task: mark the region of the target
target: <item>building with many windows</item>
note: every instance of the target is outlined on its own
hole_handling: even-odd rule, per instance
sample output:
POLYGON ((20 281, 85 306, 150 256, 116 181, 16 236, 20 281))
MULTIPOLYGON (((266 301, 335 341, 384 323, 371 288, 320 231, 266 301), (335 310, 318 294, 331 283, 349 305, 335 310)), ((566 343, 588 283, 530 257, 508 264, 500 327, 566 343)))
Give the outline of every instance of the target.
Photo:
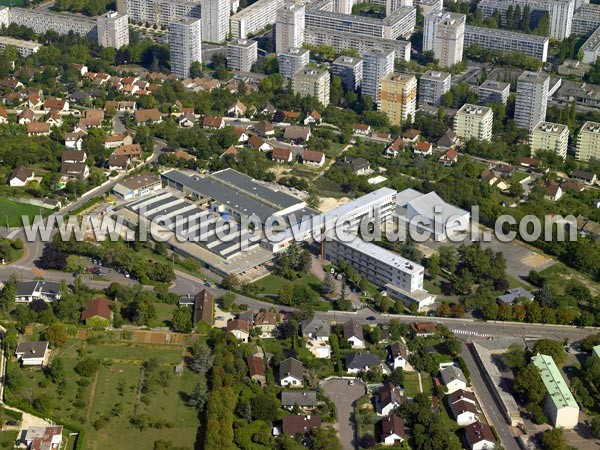
POLYGON ((543 62, 546 62, 548 53, 549 39, 547 36, 540 36, 504 30, 467 25, 465 28, 464 41, 464 47, 467 48, 476 43, 481 48, 505 52, 515 52, 522 53, 533 58, 539 59, 543 62))
POLYGON ((434 51, 437 28, 438 24, 449 15, 449 12, 445 11, 441 9, 432 10, 429 14, 425 15, 424 27, 423 34, 423 51, 434 51))
POLYGON ((310 53, 309 49, 293 47, 295 48, 289 48, 277 55, 279 69, 279 73, 284 77, 288 78, 292 78, 294 74, 305 67, 309 63, 310 53))
POLYGON ((476 105, 464 104, 457 112, 454 117, 454 133, 465 141, 472 139, 480 141, 491 141, 493 120, 493 113, 491 108, 476 105))
POLYGON ((576 159, 582 161, 588 161, 592 159, 600 160, 600 123, 587 121, 580 130, 577 138, 576 159))
POLYGON ((230 1, 228 0, 200 0, 202 24, 202 37, 205 42, 220 43, 225 41, 229 33, 230 1))
POLYGON ((97 18, 98 39, 99 44, 104 47, 111 47, 118 49, 129 44, 129 38, 128 15, 124 13, 112 11, 110 11, 97 18))
POLYGON ((451 77, 450 73, 433 70, 429 70, 420 77, 418 81, 418 93, 419 103, 437 106, 441 105, 441 99, 444 94, 450 90, 451 84, 451 77))
POLYGON ((394 68, 394 51, 390 51, 374 48, 365 52, 361 55, 363 59, 363 70, 362 95, 370 96, 373 101, 378 103, 378 96, 381 86, 381 81, 385 75, 392 73, 394 68))
POLYGON ((401 125, 406 122, 409 117, 411 122, 415 118, 417 89, 417 81, 415 76, 411 74, 397 73, 391 73, 384 76, 381 82, 381 87, 379 93, 379 109, 387 115, 391 125, 401 125))
POLYGON ((293 92, 302 96, 312 96, 325 106, 329 105, 330 97, 330 75, 327 70, 321 69, 304 68, 304 69, 297 71, 292 78, 292 84, 293 92))
POLYGON ((332 75, 339 76, 343 86, 346 90, 355 91, 360 87, 363 75, 363 60, 360 58, 342 55, 333 62, 331 66, 331 71, 332 75))
POLYGON ((566 159, 568 145, 569 131, 567 126, 560 124, 545 122, 539 122, 531 132, 530 137, 531 156, 535 157, 538 151, 547 151, 554 152, 563 159, 566 159))
POLYGON ((305 6, 295 3, 287 3, 277 11, 275 29, 275 48, 277 53, 281 52, 292 47, 302 47, 304 42, 305 20, 305 6))
POLYGON ((257 41, 246 39, 238 39, 227 43, 227 66, 231 69, 244 72, 250 72, 254 64, 257 60, 257 41))
POLYGON ((170 56, 171 64, 171 72, 179 78, 183 79, 190 76, 190 68, 193 62, 202 62, 202 53, 201 48, 202 36, 201 31, 202 23, 201 19, 193 18, 184 18, 170 24, 169 29, 170 56))
POLYGON ((277 10, 284 6, 284 0, 259 0, 233 15, 229 18, 230 24, 230 31, 233 38, 247 38, 249 34, 253 34, 258 32, 270 25, 275 25, 277 14, 277 10))
POLYGON ((583 4, 573 16, 572 28, 571 30, 572 34, 580 36, 590 36, 600 25, 600 5, 594 4, 583 4))
POLYGON ((418 6, 421 8, 421 12, 425 17, 433 11, 441 11, 443 8, 443 0, 413 0, 413 6, 418 6))
POLYGON ((478 88, 478 103, 481 105, 485 105, 491 103, 499 103, 506 104, 510 93, 510 83, 509 83, 487 79, 478 88))
POLYGON ((529 130, 531 131, 539 122, 545 121, 549 87, 549 77, 546 73, 525 71, 519 77, 517 83, 517 94, 515 108, 515 115, 514 119, 517 127, 529 130))
POLYGON ((26 57, 32 54, 37 52, 43 45, 33 41, 27 41, 13 38, 5 36, 0 36, 0 50, 4 50, 8 45, 13 46, 16 48, 18 54, 22 57, 26 57))
POLYGON ((439 22, 435 31, 435 35, 434 54, 441 67, 451 67, 462 61, 464 41, 466 17, 464 14, 452 13, 448 13, 448 15, 439 22))
POLYGON ((117 0, 117 11, 128 14, 130 22, 164 26, 168 26, 169 24, 185 17, 201 18, 201 7, 200 3, 190 0, 117 0))
POLYGON ((95 19, 89 18, 83 16, 70 14, 63 14, 46 11, 40 11, 22 8, 12 8, 0 7, 0 23, 5 25, 14 24, 26 27, 31 29, 37 34, 43 34, 48 31, 53 31, 60 35, 64 35, 72 33, 92 39, 97 39, 97 24, 95 19))
POLYGON ((579 50, 583 53, 582 62, 584 63, 591 64, 595 64, 597 59, 600 54, 600 27, 595 30, 582 46, 579 50))

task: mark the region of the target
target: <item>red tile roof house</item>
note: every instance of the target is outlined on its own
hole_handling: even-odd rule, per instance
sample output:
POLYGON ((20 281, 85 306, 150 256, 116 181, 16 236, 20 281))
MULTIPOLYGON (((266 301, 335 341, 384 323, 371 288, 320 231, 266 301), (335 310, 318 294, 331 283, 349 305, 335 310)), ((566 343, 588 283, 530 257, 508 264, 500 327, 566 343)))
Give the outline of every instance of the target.
POLYGON ((219 157, 219 159, 222 159, 228 155, 230 155, 234 157, 234 158, 238 156, 239 152, 232 144, 228 149, 223 152, 219 157))
POLYGON ((148 122, 154 123, 158 123, 162 122, 162 114, 158 109, 154 108, 155 109, 143 109, 135 111, 134 115, 135 121, 138 125, 147 123, 148 122))
POLYGON ((275 131, 274 132, 274 127, 271 122, 265 121, 261 121, 254 125, 254 129, 257 133, 258 134, 264 137, 274 135, 275 131))
POLYGON ((414 154, 425 156, 429 156, 432 155, 433 151, 433 146, 432 144, 428 142, 420 141, 421 142, 416 142, 413 147, 413 150, 414 154))
POLYGON ((203 128, 217 130, 217 129, 221 129, 225 127, 225 123, 223 117, 219 116, 204 116, 202 124, 203 128))
POLYGON ((452 148, 448 150, 438 159, 439 163, 447 167, 451 166, 458 161, 458 154, 456 150, 452 148))
POLYGON ((304 125, 316 124, 320 124, 322 116, 321 115, 318 111, 314 110, 313 111, 307 115, 307 116, 304 120, 304 125))
POLYGON ((110 324, 112 317, 111 302, 107 299, 103 297, 98 297, 86 303, 86 309, 82 312, 80 320, 87 325, 98 326, 103 328, 110 324))
POLYGON ((48 110, 65 111, 69 111, 69 103, 67 100, 50 98, 44 100, 44 109, 48 110))
POLYGON ((406 144, 401 137, 397 137, 387 146, 384 152, 384 156, 388 157, 389 158, 393 158, 397 157, 401 149, 404 149, 406 146, 406 144))
POLYGON ((247 360, 249 374, 251 379, 257 382, 262 386, 266 385, 266 380, 264 364, 262 358, 255 356, 250 356, 247 360))
POLYGON ((130 145, 123 145, 117 148, 112 153, 119 156, 127 155, 132 159, 140 158, 142 151, 140 144, 132 144, 130 145))
POLYGON ((1 107, 0 108, 0 123, 7 123, 8 121, 8 113, 6 109, 1 107))
POLYGON ((257 149, 261 151, 266 152, 272 150, 272 146, 261 138, 255 135, 252 135, 248 140, 247 144, 249 148, 257 149))
POLYGON ((292 161, 293 160, 293 156, 292 152, 288 149, 280 148, 274 148, 271 154, 271 159, 276 162, 283 163, 288 163, 292 161))
POLYGON ((227 324, 227 331, 232 333, 237 339, 243 342, 248 342, 250 328, 248 322, 238 319, 234 319, 227 324))
POLYGON ((371 129, 370 125, 356 123, 352 126, 355 134, 363 135, 367 136, 371 133, 371 129))
POLYGON ((286 434, 294 436, 295 434, 305 435, 309 434, 313 429, 320 428, 322 420, 321 416, 315 415, 291 415, 283 418, 282 431, 286 434))
POLYGON ((50 123, 46 122, 33 122, 27 124, 27 130, 28 136, 48 136, 50 133, 50 123))
POLYGON ((402 137, 405 141, 414 142, 415 142, 420 138, 421 134, 420 130, 414 129, 411 128, 402 133, 402 137))
POLYGON ((307 150, 302 153, 302 164, 308 164, 318 166, 322 166, 325 162, 325 157, 324 153, 317 151, 313 151, 307 150))

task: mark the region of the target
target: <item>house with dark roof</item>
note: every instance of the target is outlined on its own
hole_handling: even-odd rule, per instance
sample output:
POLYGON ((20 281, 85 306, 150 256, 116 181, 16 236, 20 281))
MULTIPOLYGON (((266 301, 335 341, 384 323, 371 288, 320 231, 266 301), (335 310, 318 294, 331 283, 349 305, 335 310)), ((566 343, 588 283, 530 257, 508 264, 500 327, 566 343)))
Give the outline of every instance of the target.
POLYGON ((508 304, 512 305, 513 304, 521 299, 529 301, 533 300, 536 297, 531 292, 521 287, 511 289, 507 290, 505 294, 497 297, 497 302, 501 304, 508 304))
POLYGON ((283 163, 288 163, 292 162, 293 158, 293 155, 291 151, 287 148, 274 148, 271 153, 271 159, 276 162, 283 163))
POLYGON ((32 122, 27 124, 27 132, 28 136, 46 136, 50 135, 50 131, 51 127, 50 123, 46 122, 32 122))
POLYGON ((379 442, 384 445, 390 446, 402 443, 406 438, 406 434, 403 421, 402 419, 394 414, 384 417, 380 423, 381 431, 379 442))
POLYGON ((321 416, 315 415, 292 415, 283 417, 282 429, 283 433, 294 436, 298 434, 304 436, 308 434, 313 430, 317 428, 320 428, 322 420, 321 416))
POLYGON ((386 347, 387 355, 387 359, 388 363, 392 369, 400 368, 405 369, 408 362, 408 349, 406 345, 398 341, 395 341, 386 347))
POLYGON ((305 150, 302 154, 302 163, 305 164, 313 165, 321 167, 325 162, 325 155, 323 152, 317 151, 305 150))
POLYGON ((31 169, 21 166, 12 171, 9 177, 8 182, 9 186, 14 187, 23 187, 27 185, 31 181, 35 178, 35 172, 31 169))
POLYGON ((250 378, 258 383, 262 386, 266 385, 265 369, 263 359, 258 356, 251 356, 247 358, 248 369, 250 378))
POLYGON ((250 324, 244 320, 238 319, 234 319, 227 323, 227 331, 232 333, 237 339, 245 343, 247 343, 249 339, 250 328, 250 324))
POLYGON ((39 366, 46 365, 49 352, 49 345, 48 341, 34 341, 30 342, 22 342, 18 344, 15 351, 15 355, 18 361, 24 366, 39 366))
POLYGON ((281 401, 282 407, 290 410, 296 405, 302 408, 312 408, 316 406, 317 402, 317 390, 283 390, 281 393, 281 401))
POLYGON ((592 172, 588 172, 580 170, 573 170, 571 174, 571 178, 582 182, 588 185, 592 185, 596 184, 597 180, 597 178, 596 174, 592 172))
POLYGON ((294 358, 288 358, 281 362, 279 368, 279 380, 281 386, 289 386, 294 387, 303 386, 303 366, 301 362, 294 358))
POLYGON ((558 183, 553 180, 549 179, 544 182, 542 187, 544 191, 544 199, 551 201, 557 201, 563 196, 563 191, 558 183))
POLYGON ((467 391, 461 389, 447 396, 447 401, 455 420, 459 426, 464 426, 469 425, 478 420, 477 413, 478 415, 474 393, 467 391))
POLYGON ((211 293, 204 289, 198 293, 194 296, 194 300, 193 321, 194 325, 201 321, 203 321, 207 324, 211 326, 213 325, 214 308, 214 299, 211 293))
POLYGON ((574 179, 568 179, 561 184, 561 189, 565 192, 581 192, 585 190, 585 188, 584 184, 574 179))
POLYGON ((365 341, 362 326, 355 318, 349 320, 342 325, 343 331, 343 338, 346 339, 352 348, 361 349, 365 348, 365 341))
POLYGON ((370 163, 366 159, 362 158, 356 158, 345 156, 336 162, 336 164, 342 167, 349 167, 355 175, 365 175, 370 172, 370 163))
POLYGON ((454 365, 450 365, 440 370, 440 378, 442 382, 446 387, 449 394, 450 394, 458 390, 465 390, 467 386, 467 380, 462 370, 454 365))
POLYGON ((477 421, 469 425, 464 428, 465 434, 465 442, 467 450, 491 450, 496 448, 496 439, 489 426, 481 422, 477 421))
POLYGON ((379 355, 371 353, 353 353, 346 355, 345 360, 347 372, 353 374, 357 374, 363 372, 369 371, 371 368, 381 364, 381 361, 379 355))
POLYGON ((330 326, 327 320, 314 318, 309 320, 305 320, 301 322, 301 329, 303 337, 314 340, 325 342, 329 341, 330 331, 330 326))
POLYGON ((311 131, 310 127, 306 126, 297 126, 293 125, 285 128, 284 135, 284 139, 291 141, 298 144, 301 144, 309 140, 311 136, 311 131))
POLYGON ((440 137, 436 143, 437 147, 441 149, 454 149, 459 143, 459 139, 454 130, 448 129, 446 133, 440 137))
POLYGON ((91 323, 97 323, 99 322, 108 325, 112 318, 111 302, 104 297, 96 297, 87 303, 85 310, 81 314, 80 320, 87 325, 91 323))
POLYGON ((275 133, 273 124, 271 122, 265 121, 263 120, 254 125, 254 129, 259 136, 266 137, 271 136, 275 133))
POLYGON ((376 404, 377 414, 384 416, 386 416, 393 413, 394 409, 400 406, 405 399, 404 398, 396 386, 388 380, 384 382, 382 386, 378 390, 378 394, 376 404))
POLYGON ((412 142, 417 142, 421 135, 421 131, 413 128, 407 130, 402 133, 402 139, 405 141, 412 142))
POLYGON ((65 162, 61 164, 60 174, 63 180, 77 179, 80 180, 86 179, 89 175, 90 171, 88 165, 84 163, 79 163, 65 162))
POLYGON ((42 300, 47 303, 50 303, 56 300, 59 300, 61 296, 60 291, 60 283, 40 280, 35 280, 33 281, 27 281, 17 282, 15 302, 28 304, 36 300, 42 300))

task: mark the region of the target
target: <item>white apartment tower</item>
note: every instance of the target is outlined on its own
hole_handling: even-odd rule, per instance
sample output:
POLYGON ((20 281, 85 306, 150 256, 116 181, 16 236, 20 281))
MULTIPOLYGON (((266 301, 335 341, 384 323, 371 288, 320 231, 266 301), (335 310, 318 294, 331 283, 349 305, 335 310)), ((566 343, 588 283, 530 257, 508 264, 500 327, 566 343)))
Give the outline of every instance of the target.
POLYGON ((579 131, 577 142, 576 155, 576 159, 582 161, 588 161, 592 159, 600 160, 600 123, 587 121, 579 131))
POLYGON ((345 89, 351 91, 356 91, 361 84, 363 76, 363 63, 362 59, 354 57, 341 55, 331 64, 331 71, 332 75, 339 76, 345 89))
POLYGON ((194 61, 202 62, 202 55, 201 48, 202 36, 201 32, 202 20, 195 18, 184 18, 170 24, 169 29, 170 56, 171 58, 171 72, 181 79, 189 77, 190 73, 190 67, 194 61))
POLYGON ((302 47, 304 42, 305 20, 305 6, 294 3, 287 3, 277 11, 277 15, 275 28, 276 44, 276 52, 279 53, 290 47, 302 47))
POLYGON ((245 72, 250 72, 252 67, 257 60, 257 41, 246 39, 238 39, 227 43, 227 65, 229 69, 245 72))
POLYGON ((530 135, 531 156, 535 158, 537 151, 547 151, 554 152, 563 159, 565 159, 567 155, 569 133, 569 129, 565 125, 547 122, 539 122, 532 131, 530 135))
POLYGON ((374 48, 362 54, 363 64, 362 95, 368 95, 374 102, 378 103, 378 96, 381 86, 381 81, 385 75, 393 72, 394 68, 394 58, 395 54, 393 50, 385 50, 374 48))
POLYGON ((441 10, 434 10, 430 13, 426 15, 424 24, 423 45, 423 51, 434 51, 436 38, 437 28, 438 24, 444 19, 448 17, 450 13, 441 10))
POLYGON ((277 54, 277 57, 279 69, 279 73, 286 78, 292 78, 294 74, 305 67, 309 63, 310 53, 308 49, 293 47, 277 54))
POLYGON ((451 67, 462 61, 466 18, 465 14, 449 13, 447 17, 443 18, 437 25, 435 32, 435 39, 434 54, 441 67, 451 67))
POLYGON ((547 106, 547 101, 549 86, 549 77, 546 73, 526 71, 519 76, 517 83, 517 94, 515 108, 515 115, 514 119, 517 127, 531 131, 540 122, 545 121, 547 106))
POLYGON ((118 49, 129 44, 128 14, 114 11, 110 11, 97 18, 98 40, 99 44, 104 47, 111 47, 118 49))
POLYGON ((466 141, 471 139, 475 139, 479 141, 491 141, 492 136, 493 114, 491 108, 469 104, 464 104, 458 111, 454 118, 454 132, 461 138, 466 141))
POLYGON ((451 77, 450 73, 433 70, 429 70, 420 77, 418 83, 418 91, 419 103, 437 106, 441 105, 441 99, 444 94, 450 90, 451 84, 451 77))
POLYGON ((231 5, 230 0, 200 0, 202 24, 202 37, 205 42, 210 42, 219 43, 223 42, 227 39, 229 32, 229 21, 231 5))
POLYGON ((352 12, 352 8, 354 4, 354 0, 333 0, 333 12, 337 13, 342 14, 350 15, 352 12))
POLYGON ((395 11, 403 6, 407 6, 412 7, 413 5, 413 1, 411 0, 386 0, 386 16, 390 15, 395 11))
POLYGON ((563 40, 571 35, 571 29, 575 7, 575 0, 549 0, 550 30, 550 37, 560 40, 563 40))
POLYGON ((328 70, 305 68, 295 73, 292 79, 293 92, 301 95, 302 96, 310 96, 315 98, 325 106, 329 105, 330 97, 330 76, 328 70))

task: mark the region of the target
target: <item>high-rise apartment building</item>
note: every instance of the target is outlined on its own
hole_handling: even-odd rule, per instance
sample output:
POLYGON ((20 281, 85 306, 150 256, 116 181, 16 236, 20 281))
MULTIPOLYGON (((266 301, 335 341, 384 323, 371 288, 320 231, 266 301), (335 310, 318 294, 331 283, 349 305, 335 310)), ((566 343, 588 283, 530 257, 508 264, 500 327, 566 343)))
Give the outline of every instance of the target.
POLYGON ((479 27, 467 25, 465 28, 464 43, 464 47, 467 48, 476 43, 481 48, 501 51, 506 52, 515 52, 522 53, 530 57, 546 62, 548 53, 549 43, 549 38, 546 36, 539 36, 530 34, 514 32, 506 30, 492 29, 484 27, 479 27))
POLYGON ((443 18, 437 25, 435 36, 435 41, 434 54, 441 67, 451 67, 462 61, 466 18, 465 14, 449 13, 447 17, 443 18))
POLYGON ((368 95, 374 102, 378 103, 378 94, 381 87, 381 81, 385 75, 392 73, 394 68, 394 51, 390 51, 374 48, 362 54, 363 62, 363 66, 362 95, 368 95))
POLYGON ((98 36, 98 41, 101 46, 106 47, 111 47, 118 49, 129 44, 128 14, 114 11, 110 11, 97 18, 98 36))
POLYGON ((167 27, 169 24, 185 17, 201 18, 201 7, 200 3, 190 0, 117 0, 117 7, 118 11, 127 13, 131 22, 138 23, 162 26, 167 27))
POLYGON ((276 52, 279 53, 290 47, 302 47, 304 42, 305 20, 305 6, 291 2, 286 4, 277 11, 275 30, 276 52))
POLYGON ((535 157, 538 151, 550 151, 555 153, 563 159, 566 158, 568 146, 569 130, 567 126, 560 124, 545 122, 539 122, 531 132, 530 137, 531 156, 535 157))
POLYGON ((412 7, 413 5, 413 0, 386 0, 385 4, 386 6, 386 16, 388 16, 398 9, 404 6, 412 7))
POLYGON ((305 67, 309 62, 310 54, 309 49, 293 47, 285 50, 277 55, 279 69, 279 73, 286 78, 292 78, 294 74, 305 67))
POLYGON ((228 68, 244 72, 250 72, 254 64, 257 60, 257 41, 246 39, 238 39, 227 43, 227 64, 228 68))
POLYGON ((466 141, 473 139, 480 141, 491 141, 492 136, 493 116, 492 109, 487 107, 468 104, 464 104, 458 111, 454 118, 454 132, 461 138, 466 141))
POLYGON ((443 0, 413 0, 413 6, 419 6, 424 17, 425 17, 429 14, 434 11, 441 11, 443 8, 443 0))
POLYGON ((576 159, 582 161, 588 161, 592 159, 600 160, 600 123, 587 121, 579 131, 576 150, 576 159))
POLYGON ((359 58, 348 56, 340 56, 331 64, 331 73, 340 77, 343 86, 346 90, 353 91, 357 90, 361 85, 363 74, 363 61, 359 58))
POLYGON ((583 53, 582 62, 589 64, 594 64, 600 55, 600 26, 586 41, 579 50, 583 53))
POLYGON ((438 24, 444 19, 448 17, 450 13, 440 9, 438 10, 434 10, 425 16, 423 36, 423 51, 434 51, 438 24))
POLYGON ((418 83, 418 91, 419 103, 437 106, 441 105, 441 99, 444 94, 450 90, 451 84, 451 77, 450 73, 433 70, 429 70, 420 77, 418 83))
POLYGON ((330 73, 326 70, 320 69, 304 68, 293 75, 292 82, 293 92, 301 95, 302 96, 310 96, 315 98, 325 106, 329 105, 330 97, 330 73))
POLYGON ((580 36, 590 36, 600 25, 600 5, 594 4, 583 4, 575 14, 574 13, 571 29, 572 34, 580 36))
POLYGON ((531 131, 540 122, 545 121, 547 106, 547 101, 549 86, 549 77, 546 73, 525 71, 519 77, 517 83, 517 92, 515 108, 515 115, 514 119, 517 127, 531 131))
POLYGON ((506 104, 510 93, 510 83, 509 83, 487 79, 478 87, 478 101, 480 105, 484 105, 492 103, 499 103, 506 104))
POLYGON ((225 41, 229 33, 229 21, 231 5, 229 0, 200 0, 201 10, 203 40, 207 42, 221 43, 225 41))
POLYGON ((171 72, 181 79, 189 77, 190 73, 190 68, 193 62, 202 62, 202 55, 201 48, 202 36, 201 32, 202 24, 202 20, 197 18, 184 18, 170 24, 169 29, 169 36, 171 63, 171 72))
POLYGON ((231 34, 233 38, 247 38, 249 34, 257 33, 270 25, 274 25, 276 21, 277 10, 284 6, 284 0, 259 0, 243 9, 229 18, 231 34))
POLYGON ((379 109, 387 115, 391 125, 402 125, 410 118, 411 124, 415 117, 417 90, 417 80, 415 76, 411 74, 397 73, 392 73, 384 76, 381 82, 381 87, 379 93, 379 109))

